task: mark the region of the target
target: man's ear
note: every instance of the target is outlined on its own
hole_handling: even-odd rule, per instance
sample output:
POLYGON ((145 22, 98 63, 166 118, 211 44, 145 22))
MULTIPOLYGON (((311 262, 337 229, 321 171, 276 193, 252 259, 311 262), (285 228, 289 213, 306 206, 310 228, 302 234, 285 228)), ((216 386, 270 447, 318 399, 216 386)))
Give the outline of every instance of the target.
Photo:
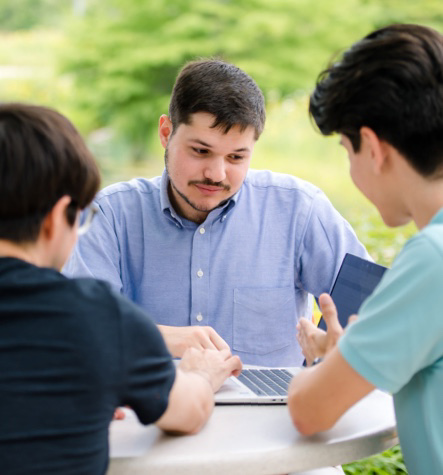
POLYGON ((45 217, 42 223, 40 234, 47 240, 52 240, 57 233, 59 231, 63 229, 62 226, 67 224, 67 220, 66 209, 70 203, 72 199, 70 196, 66 195, 59 199, 53 207, 48 213, 45 217))
POLYGON ((161 143, 164 148, 166 148, 173 129, 171 120, 169 118, 166 114, 162 114, 159 120, 158 133, 161 143))
POLYGON ((368 156, 370 157, 373 170, 376 175, 380 174, 383 168, 387 165, 388 159, 388 147, 387 143, 379 138, 378 135, 370 128, 365 126, 360 129, 361 143, 361 149, 365 151, 368 156))

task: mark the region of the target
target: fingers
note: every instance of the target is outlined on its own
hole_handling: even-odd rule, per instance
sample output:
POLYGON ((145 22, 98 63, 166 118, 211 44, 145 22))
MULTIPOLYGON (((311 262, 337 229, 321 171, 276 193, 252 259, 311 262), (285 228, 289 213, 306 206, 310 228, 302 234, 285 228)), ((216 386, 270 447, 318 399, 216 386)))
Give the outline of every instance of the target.
POLYGON ((299 322, 297 324, 297 329, 300 333, 305 334, 309 334, 315 331, 317 328, 315 324, 305 318, 300 318, 299 322))
POLYGON ((297 341, 299 342, 303 355, 305 356, 307 365, 309 366, 315 358, 324 356, 326 345, 326 332, 318 328, 312 322, 302 317, 297 324, 297 341))
POLYGON ((336 307, 332 299, 328 294, 325 293, 319 296, 319 304, 326 324, 329 331, 337 331, 341 333, 342 328, 339 322, 336 307))
POLYGON ((239 376, 242 370, 242 363, 239 357, 240 356, 235 355, 230 357, 228 361, 230 366, 230 374, 235 376, 239 376))
POLYGON ((211 327, 207 327, 209 334, 209 339, 214 348, 220 350, 224 350, 226 349, 230 351, 230 347, 229 346, 223 338, 211 327))

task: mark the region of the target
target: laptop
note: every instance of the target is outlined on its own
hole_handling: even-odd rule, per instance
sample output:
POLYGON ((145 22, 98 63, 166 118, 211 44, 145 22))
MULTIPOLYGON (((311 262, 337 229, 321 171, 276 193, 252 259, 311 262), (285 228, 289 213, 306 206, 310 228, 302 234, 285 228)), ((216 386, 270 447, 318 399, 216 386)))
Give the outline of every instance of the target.
MULTIPOLYGON (((282 368, 255 367, 251 368, 246 367, 238 378, 230 377, 215 395, 215 404, 285 404, 287 400, 287 391, 292 377, 303 368, 298 367, 282 368)), ((345 328, 349 316, 358 312, 362 303, 374 290, 387 268, 348 253, 342 263, 330 293, 337 308, 339 321, 345 328)), ((326 329, 326 325, 322 317, 318 323, 319 328, 326 329)))

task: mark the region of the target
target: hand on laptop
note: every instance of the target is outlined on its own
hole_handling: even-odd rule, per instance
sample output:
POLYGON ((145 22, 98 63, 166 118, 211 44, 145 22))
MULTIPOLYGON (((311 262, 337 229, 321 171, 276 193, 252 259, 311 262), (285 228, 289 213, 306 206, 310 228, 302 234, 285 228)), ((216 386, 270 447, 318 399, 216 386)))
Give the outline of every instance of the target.
POLYGON ((230 350, 226 349, 219 350, 208 349, 200 350, 193 348, 189 348, 184 354, 178 366, 179 369, 185 372, 192 372, 200 374, 210 383, 214 393, 220 388, 226 379, 232 375, 237 376, 241 373, 242 365, 239 357, 231 355, 230 350))
POLYGON ((335 346, 343 331, 338 319, 336 307, 331 297, 327 294, 322 294, 319 298, 319 305, 323 315, 327 328, 327 332, 316 327, 313 323, 303 317, 297 325, 297 339, 301 347, 306 360, 307 366, 311 365, 315 358, 323 357, 335 346))
POLYGON ((173 357, 181 358, 188 348, 222 350, 230 350, 229 346, 213 328, 208 326, 197 326, 179 327, 162 325, 158 325, 158 328, 162 334, 167 346, 173 357))

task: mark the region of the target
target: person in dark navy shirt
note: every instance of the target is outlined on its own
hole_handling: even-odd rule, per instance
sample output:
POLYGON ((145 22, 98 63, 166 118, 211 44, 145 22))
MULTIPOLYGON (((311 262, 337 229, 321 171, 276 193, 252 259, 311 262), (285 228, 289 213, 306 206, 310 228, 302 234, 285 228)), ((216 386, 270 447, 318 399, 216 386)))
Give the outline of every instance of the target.
POLYGON ((131 406, 143 424, 155 423, 164 430, 181 433, 194 433, 202 427, 210 415, 214 404, 213 395, 227 377, 242 370, 240 360, 228 351, 190 349, 176 370, 160 332, 144 311, 122 296, 113 292, 106 283, 92 279, 68 279, 59 272, 74 246, 78 234, 85 233, 95 212, 91 208, 85 222, 79 225, 79 214, 90 204, 99 186, 99 173, 93 158, 76 130, 67 119, 51 109, 17 104, 1 104, 0 109, 0 465, 1 474, 104 474, 108 464, 108 428, 116 409, 123 404, 131 406))

